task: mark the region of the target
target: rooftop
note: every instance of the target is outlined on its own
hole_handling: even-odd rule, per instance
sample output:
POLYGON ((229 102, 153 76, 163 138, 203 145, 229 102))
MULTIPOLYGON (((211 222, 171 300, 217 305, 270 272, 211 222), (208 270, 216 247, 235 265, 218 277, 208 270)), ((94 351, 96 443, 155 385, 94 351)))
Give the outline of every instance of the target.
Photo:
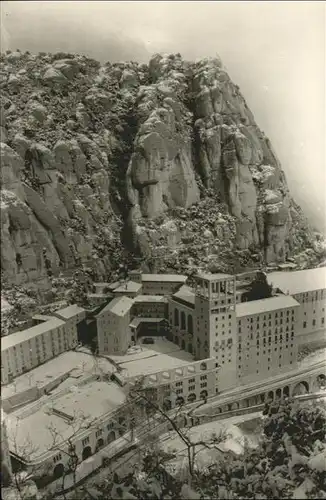
POLYGON ((129 311, 133 304, 133 300, 125 296, 120 296, 122 297, 116 297, 100 311, 97 316, 99 316, 104 313, 109 311, 114 314, 119 316, 123 316, 129 311))
POLYGON ((137 293, 142 287, 141 283, 137 283, 132 281, 125 281, 127 282, 123 283, 118 286, 114 288, 114 293, 119 292, 117 293, 126 292, 133 292, 137 293))
POLYGON ((109 356, 127 372, 121 374, 122 376, 135 377, 142 375, 147 375, 156 373, 160 371, 169 370, 188 365, 194 361, 193 356, 189 353, 182 350, 177 346, 164 338, 155 337, 155 344, 149 346, 142 344, 141 351, 135 353, 127 354, 123 356, 109 356))
POLYGON ((17 446, 17 454, 26 454, 26 447, 29 443, 33 443, 32 449, 28 449, 29 459, 34 460, 53 446, 53 434, 50 429, 55 429, 60 441, 64 441, 73 436, 76 429, 86 429, 87 425, 103 415, 114 411, 125 402, 125 395, 117 384, 100 381, 93 381, 80 387, 72 386, 69 392, 59 397, 54 398, 48 397, 41 407, 36 406, 34 413, 25 416, 21 413, 19 420, 15 414, 9 414, 7 420, 7 427, 9 448, 13 450, 17 446), (65 419, 52 412, 52 408, 74 418, 74 426, 65 419))
POLYGON ((299 304, 293 297, 289 296, 284 296, 279 295, 279 296, 272 297, 264 299, 245 302, 236 305, 236 316, 239 317, 248 316, 262 313, 282 309, 299 306, 299 304))
POLYGON ((81 313, 85 313, 85 310, 77 305, 78 304, 74 304, 62 309, 58 310, 53 313, 60 317, 64 319, 69 319, 76 316, 81 313))
POLYGON ((143 302, 167 302, 167 298, 165 296, 159 295, 139 295, 134 298, 134 303, 143 302))
POLYGON ((134 318, 131 322, 129 326, 136 328, 142 323, 159 323, 166 320, 164 319, 166 318, 159 318, 145 317, 142 317, 138 318, 134 318))
POLYGON ((187 276, 183 275, 175 274, 142 274, 141 277, 142 281, 147 282, 170 282, 185 283, 187 280, 187 276))
POLYGON ((1 352, 20 343, 27 341, 37 336, 64 325, 66 323, 59 318, 52 317, 51 319, 40 324, 32 327, 25 330, 21 331, 5 336, 1 338, 1 352))
POLYGON ((188 286, 187 285, 183 285, 172 297, 174 298, 178 298, 192 305, 195 305, 195 294, 193 290, 188 286))
POLYGON ((198 278, 211 281, 223 279, 236 278, 232 275, 223 273, 209 273, 201 272, 196 275, 197 279, 198 278))
MULTIPOLYGON (((41 388, 70 372, 74 369, 74 378, 70 378, 63 384, 66 386, 76 384, 76 371, 80 372, 79 381, 84 376, 88 376, 97 372, 98 369, 106 373, 110 373, 114 371, 113 365, 105 358, 96 358, 92 355, 77 351, 67 351, 26 373, 15 378, 13 382, 1 387, 1 395, 4 400, 16 394, 23 392, 31 387, 35 386, 41 388)), ((62 389, 62 384, 60 384, 58 389, 62 389)))
POLYGON ((319 268, 309 269, 297 271, 282 271, 270 273, 267 276, 268 282, 275 288, 279 288, 283 293, 287 293, 291 295, 295 294, 304 293, 316 290, 325 289, 326 287, 326 267, 319 268))

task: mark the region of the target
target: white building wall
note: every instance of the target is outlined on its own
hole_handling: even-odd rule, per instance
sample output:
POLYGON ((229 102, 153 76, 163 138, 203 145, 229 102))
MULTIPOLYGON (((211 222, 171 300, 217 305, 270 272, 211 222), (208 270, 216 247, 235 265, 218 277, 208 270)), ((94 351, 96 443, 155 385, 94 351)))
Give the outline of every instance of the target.
POLYGON ((28 371, 47 361, 55 356, 75 347, 77 344, 77 328, 74 320, 71 320, 58 327, 53 328, 48 331, 34 337, 28 340, 23 341, 2 351, 2 383, 6 384, 19 375, 28 371))
POLYGON ((238 384, 245 384, 257 380, 261 380, 295 368, 297 364, 297 352, 298 348, 295 336, 295 331, 297 323, 297 307, 286 308, 273 311, 266 311, 259 314, 244 316, 237 319, 238 331, 237 376, 238 384))
POLYGON ((324 289, 304 293, 297 294, 292 296, 299 302, 300 306, 298 309, 298 322, 296 330, 296 336, 304 337, 305 343, 309 344, 310 340, 316 336, 308 335, 326 328, 325 323, 326 292, 326 290, 324 289))
POLYGON ((4 463, 5 464, 7 468, 9 473, 12 474, 12 470, 10 457, 9 450, 7 431, 5 419, 5 415, 2 409, 1 410, 1 457, 2 463, 4 463))
POLYGON ((125 354, 131 342, 131 332, 129 327, 130 321, 130 309, 122 316, 120 316, 108 310, 109 311, 103 311, 97 319, 97 326, 98 342, 99 354, 125 354))
POLYGON ((144 377, 144 387, 157 389, 157 396, 161 404, 168 400, 171 404, 172 408, 178 405, 178 398, 182 398, 179 402, 187 404, 194 401, 199 401, 204 397, 208 398, 216 395, 220 381, 219 372, 215 358, 201 360, 179 368, 160 372, 144 377))

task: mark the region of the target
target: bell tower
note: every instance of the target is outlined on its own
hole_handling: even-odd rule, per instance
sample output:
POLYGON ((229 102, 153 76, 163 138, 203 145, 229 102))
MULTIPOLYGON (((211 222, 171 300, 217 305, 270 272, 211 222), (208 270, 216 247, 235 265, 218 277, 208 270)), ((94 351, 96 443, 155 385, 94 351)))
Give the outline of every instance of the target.
POLYGON ((219 366, 219 390, 224 390, 236 386, 236 352, 237 346, 236 337, 237 333, 236 324, 236 283, 235 276, 221 273, 217 274, 200 273, 196 278, 194 348, 196 359, 204 359, 210 357, 215 357, 219 366))

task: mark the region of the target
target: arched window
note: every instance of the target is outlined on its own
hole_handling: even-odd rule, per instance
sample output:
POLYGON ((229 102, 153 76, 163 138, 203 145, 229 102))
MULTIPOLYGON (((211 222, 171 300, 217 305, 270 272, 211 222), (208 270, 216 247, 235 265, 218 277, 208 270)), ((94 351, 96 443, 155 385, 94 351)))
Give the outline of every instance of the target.
POLYGON ((186 317, 184 311, 181 311, 181 328, 182 330, 186 330, 186 317))
POLYGON ((174 313, 174 324, 175 326, 179 326, 179 313, 178 309, 175 308, 174 313))
POLYGON ((188 333, 192 335, 193 335, 193 319, 192 315, 189 314, 188 317, 188 333))

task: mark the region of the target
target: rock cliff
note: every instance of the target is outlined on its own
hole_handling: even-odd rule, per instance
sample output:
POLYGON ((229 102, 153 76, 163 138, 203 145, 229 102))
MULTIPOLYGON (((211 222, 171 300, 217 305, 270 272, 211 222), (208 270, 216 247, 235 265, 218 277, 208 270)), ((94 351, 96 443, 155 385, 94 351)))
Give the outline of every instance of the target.
POLYGON ((50 289, 56 277, 83 267, 89 269, 93 279, 109 279, 120 264, 134 265, 142 259, 148 268, 157 270, 180 269, 187 271, 199 266, 230 271, 249 265, 254 261, 269 263, 282 261, 307 249, 316 254, 315 237, 300 209, 291 198, 283 171, 268 139, 258 127, 237 85, 232 82, 219 59, 205 59, 195 63, 184 61, 180 55, 153 56, 148 65, 133 63, 100 64, 83 56, 64 54, 31 54, 18 51, 1 55, 0 69, 1 101, 1 268, 5 285, 36 285, 37 289, 50 289))

